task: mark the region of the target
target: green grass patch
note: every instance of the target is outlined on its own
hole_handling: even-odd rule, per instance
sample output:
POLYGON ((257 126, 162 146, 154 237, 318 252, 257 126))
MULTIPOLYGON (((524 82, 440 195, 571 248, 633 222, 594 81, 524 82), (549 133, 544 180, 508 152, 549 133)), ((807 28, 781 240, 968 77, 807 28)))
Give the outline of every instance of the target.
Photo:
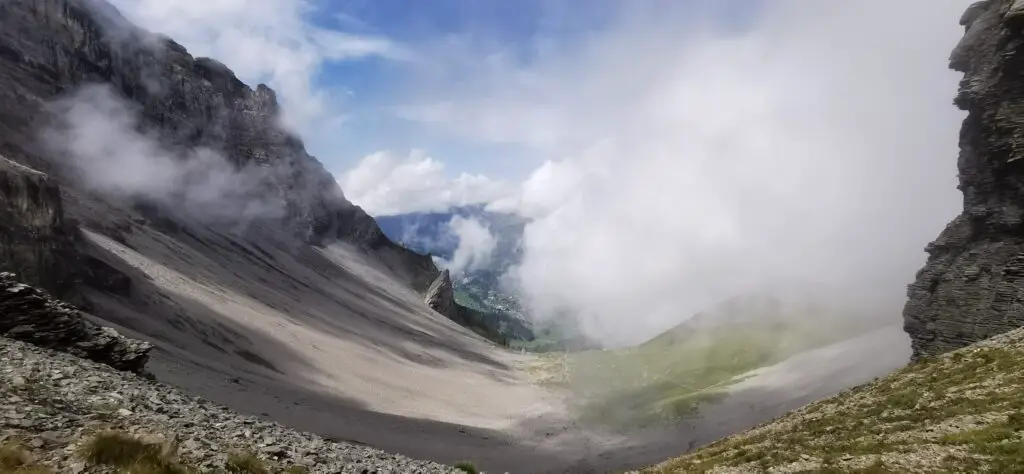
POLYGON ((246 452, 234 452, 229 455, 225 466, 228 472, 232 474, 269 474, 270 470, 264 461, 252 453, 246 452))
POLYGON ((763 470, 799 462, 816 466, 806 472, 906 472, 910 470, 925 472, 1024 472, 1024 399, 1018 395, 1024 391, 1024 341, 1011 339, 1007 344, 971 348, 945 356, 914 363, 888 376, 812 404, 746 433, 742 433, 644 471, 652 473, 700 472, 715 468, 737 468, 763 470), (906 464, 923 461, 926 465, 906 464))
POLYGON ((113 468, 116 472, 129 474, 190 474, 197 471, 176 462, 173 458, 173 453, 165 443, 147 443, 140 438, 126 433, 110 431, 96 434, 82 445, 79 452, 82 458, 91 466, 102 466, 113 468))
POLYGON ((826 336, 801 327, 777 325, 750 329, 725 327, 702 330, 688 335, 656 338, 640 346, 618 350, 597 350, 547 355, 531 371, 548 375, 540 378, 572 390, 576 395, 578 416, 585 421, 617 428, 634 428, 675 421, 692 415, 701 404, 716 400, 727 386, 738 381, 736 377, 748 371, 773 364, 799 352, 831 342, 826 336))

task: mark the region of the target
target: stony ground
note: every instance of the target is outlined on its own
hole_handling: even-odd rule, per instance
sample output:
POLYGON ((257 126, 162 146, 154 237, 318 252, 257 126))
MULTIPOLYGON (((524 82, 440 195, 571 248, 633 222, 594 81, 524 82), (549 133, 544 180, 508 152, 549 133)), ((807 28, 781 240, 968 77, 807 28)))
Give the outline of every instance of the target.
POLYGON ((134 473, 213 472, 434 473, 452 473, 453 468, 385 453, 368 447, 329 441, 312 434, 294 431, 277 424, 238 414, 201 399, 185 395, 166 385, 71 356, 0 337, 0 472, 130 472, 134 473), (149 452, 160 454, 164 468, 149 471, 130 466, 116 470, 117 455, 104 464, 102 453, 92 452, 98 443, 119 440, 113 448, 123 458, 132 443, 154 447, 149 452))
POLYGON ((721 473, 738 472, 1024 472, 1024 366, 1024 330, 1018 330, 937 358, 922 360, 888 376, 812 404, 754 429, 725 439, 689 454, 643 471, 648 473, 703 472, 721 473))

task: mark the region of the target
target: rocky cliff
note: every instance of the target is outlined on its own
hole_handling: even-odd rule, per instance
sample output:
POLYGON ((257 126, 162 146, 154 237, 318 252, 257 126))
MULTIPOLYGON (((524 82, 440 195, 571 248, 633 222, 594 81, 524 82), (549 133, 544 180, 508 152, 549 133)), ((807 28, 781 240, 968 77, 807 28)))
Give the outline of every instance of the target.
MULTIPOLYGON (((97 183, 82 182, 77 143, 61 143, 49 136, 40 141, 39 129, 61 126, 52 106, 90 84, 104 84, 113 95, 128 102, 138 119, 135 132, 157 142, 161 150, 184 160, 195 159, 196 150, 226 161, 234 170, 244 171, 249 185, 233 193, 230 200, 196 203, 196 209, 216 213, 216 222, 246 214, 255 201, 274 210, 248 219, 270 220, 306 242, 319 246, 342 240, 371 251, 387 252, 390 266, 421 293, 439 273, 428 256, 412 253, 388 240, 370 216, 346 200, 330 173, 305 150, 301 141, 282 126, 276 94, 263 84, 251 89, 222 64, 209 58, 195 58, 174 41, 135 27, 103 0, 6 0, 0 3, 0 104, 0 154, 60 178, 61 185, 94 191, 97 183)), ((136 191, 123 197, 149 209, 180 208, 195 197, 187 190, 171 189, 159 196, 136 191)), ((210 174, 203 169, 193 169, 195 175, 210 174)), ((131 173, 115 167, 112 173, 131 173)))
POLYGON ((1024 326, 1024 159, 1024 73, 1024 0, 986 0, 970 6, 961 19, 966 34, 951 54, 950 67, 965 74, 954 103, 969 113, 961 128, 958 165, 960 188, 964 196, 963 212, 952 220, 936 240, 927 246, 928 261, 908 290, 909 299, 904 310, 905 330, 911 336, 914 358, 939 354, 1024 326))
POLYGON ((44 288, 60 297, 68 297, 76 285, 76 265, 79 261, 75 248, 77 230, 74 225, 65 221, 59 188, 44 174, 13 162, 0 155, 0 271, 16 272, 24 282, 44 288))

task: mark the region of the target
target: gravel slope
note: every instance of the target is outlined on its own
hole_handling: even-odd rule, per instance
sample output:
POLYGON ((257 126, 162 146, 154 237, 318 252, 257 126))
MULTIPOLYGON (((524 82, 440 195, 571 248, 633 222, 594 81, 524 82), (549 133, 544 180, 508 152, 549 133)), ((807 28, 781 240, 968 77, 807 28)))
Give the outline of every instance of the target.
POLYGON ((0 423, 3 441, 17 438, 32 449, 35 460, 60 472, 81 472, 88 467, 75 454, 80 444, 96 433, 112 430, 135 434, 156 443, 170 442, 176 445, 178 455, 183 462, 209 469, 223 467, 229 453, 237 451, 252 453, 280 467, 295 465, 306 466, 310 472, 337 473, 448 473, 457 471, 436 463, 419 461, 360 445, 331 441, 315 435, 286 428, 279 424, 235 413, 224 407, 180 392, 170 386, 65 354, 42 349, 0 337, 0 423))

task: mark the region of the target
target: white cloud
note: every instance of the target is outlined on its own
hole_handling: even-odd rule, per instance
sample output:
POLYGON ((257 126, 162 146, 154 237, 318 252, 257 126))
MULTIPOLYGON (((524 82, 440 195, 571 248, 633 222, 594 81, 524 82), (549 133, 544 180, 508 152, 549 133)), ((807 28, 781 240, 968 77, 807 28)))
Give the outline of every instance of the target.
POLYGON ((467 218, 460 216, 454 216, 448 224, 449 230, 458 238, 458 245, 450 261, 441 261, 440 264, 449 270, 456 277, 466 272, 471 272, 485 267, 490 263, 497 241, 488 227, 475 218, 467 218))
POLYGON ((139 131, 137 106, 122 99, 107 86, 91 85, 77 89, 65 97, 48 105, 59 119, 41 131, 42 142, 72 170, 84 185, 109 196, 167 205, 195 219, 220 223, 243 224, 250 218, 283 217, 285 212, 285 201, 267 193, 267 184, 289 172, 273 167, 249 166, 238 168, 213 150, 202 148, 184 151, 174 151, 161 146, 159 139, 139 131))
POLYGON ((579 150, 546 163, 526 181, 520 196, 493 203, 496 208, 518 208, 536 217, 525 235, 526 258, 517 275, 536 310, 567 307, 585 316, 585 330, 614 343, 642 339, 734 294, 786 281, 819 283, 838 290, 834 297, 864 310, 885 312, 898 322, 907 284, 925 260, 923 248, 960 208, 955 182, 958 127, 963 114, 951 105, 959 75, 947 70, 946 57, 963 32, 957 20, 969 1, 807 2, 791 0, 771 2, 749 32, 723 32, 712 19, 679 5, 654 12, 627 2, 619 23, 581 43, 553 49, 530 64, 494 60, 495 55, 481 55, 475 68, 461 56, 441 78, 462 76, 458 83, 428 82, 408 115, 439 131, 484 141, 524 144, 542 150, 579 150))
POLYGON ((277 91, 283 107, 285 123, 295 129, 306 130, 317 125, 318 121, 330 116, 335 124, 340 113, 337 109, 344 94, 318 87, 313 80, 321 67, 329 62, 370 56, 403 57, 402 49, 385 38, 352 34, 319 27, 307 20, 318 11, 310 0, 111 0, 129 19, 147 29, 167 35, 188 48, 191 54, 215 58, 234 70, 242 80, 250 83, 265 82, 277 91))
POLYGON ((453 179, 449 179, 445 172, 444 164, 428 156, 422 150, 413 150, 405 158, 386 151, 374 153, 363 158, 358 165, 340 175, 339 183, 349 200, 362 207, 372 215, 392 215, 413 212, 443 211, 452 207, 490 202, 509 193, 509 186, 503 182, 492 180, 484 176, 462 173, 453 179))

